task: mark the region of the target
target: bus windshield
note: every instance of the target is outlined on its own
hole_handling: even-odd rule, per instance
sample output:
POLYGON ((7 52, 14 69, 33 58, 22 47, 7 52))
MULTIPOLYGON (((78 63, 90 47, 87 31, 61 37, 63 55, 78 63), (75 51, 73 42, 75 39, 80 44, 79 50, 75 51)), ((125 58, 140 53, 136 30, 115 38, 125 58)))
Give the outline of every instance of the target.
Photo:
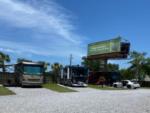
POLYGON ((41 75, 43 71, 43 68, 41 66, 37 66, 25 65, 24 68, 24 74, 38 75, 41 75))

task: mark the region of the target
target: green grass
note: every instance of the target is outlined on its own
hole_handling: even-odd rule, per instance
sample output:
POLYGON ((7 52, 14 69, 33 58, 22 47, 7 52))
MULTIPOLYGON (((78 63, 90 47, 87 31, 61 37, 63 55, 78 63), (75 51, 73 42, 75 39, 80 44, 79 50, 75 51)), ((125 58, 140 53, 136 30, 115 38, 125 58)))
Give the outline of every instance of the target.
POLYGON ((11 95, 15 94, 15 93, 9 90, 9 89, 2 86, 0 86, 0 96, 11 95))
POLYGON ((89 83, 88 87, 101 90, 125 90, 122 88, 116 88, 108 86, 101 87, 103 86, 99 85, 90 85, 89 83))
POLYGON ((63 93, 64 92, 77 92, 77 91, 70 89, 66 87, 61 86, 55 83, 47 83, 49 84, 44 84, 43 87, 54 91, 63 93))

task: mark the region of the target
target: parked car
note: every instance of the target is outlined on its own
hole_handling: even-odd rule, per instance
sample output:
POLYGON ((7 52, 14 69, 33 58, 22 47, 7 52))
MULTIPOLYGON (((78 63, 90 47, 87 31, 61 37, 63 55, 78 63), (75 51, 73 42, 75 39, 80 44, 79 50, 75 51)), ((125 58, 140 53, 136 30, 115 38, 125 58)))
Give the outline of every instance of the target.
POLYGON ((117 88, 121 88, 126 87, 130 89, 133 89, 140 88, 140 84, 136 81, 124 80, 120 82, 117 82, 113 83, 113 86, 117 88))

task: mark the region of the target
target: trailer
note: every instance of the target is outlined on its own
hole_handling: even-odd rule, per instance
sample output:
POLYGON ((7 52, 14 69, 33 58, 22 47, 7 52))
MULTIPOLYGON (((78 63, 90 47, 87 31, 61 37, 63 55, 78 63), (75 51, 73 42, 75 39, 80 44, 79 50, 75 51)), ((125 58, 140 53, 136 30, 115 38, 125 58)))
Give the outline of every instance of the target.
POLYGON ((43 80, 44 66, 42 63, 34 62, 28 62, 22 61, 15 65, 15 75, 16 73, 15 80, 17 85, 24 86, 41 86, 43 84, 43 80))
POLYGON ((80 66, 76 65, 78 66, 65 66, 65 67, 61 69, 61 73, 59 77, 59 80, 60 84, 66 85, 74 87, 86 87, 88 82, 88 69, 84 67, 80 66))

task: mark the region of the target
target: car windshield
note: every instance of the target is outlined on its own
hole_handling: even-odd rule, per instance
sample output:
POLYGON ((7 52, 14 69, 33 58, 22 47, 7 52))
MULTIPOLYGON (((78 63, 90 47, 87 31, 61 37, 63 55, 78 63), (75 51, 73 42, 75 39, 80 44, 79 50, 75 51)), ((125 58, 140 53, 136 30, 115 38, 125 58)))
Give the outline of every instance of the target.
POLYGON ((38 75, 41 75, 43 71, 43 68, 41 66, 37 66, 25 65, 24 68, 24 74, 38 75))

